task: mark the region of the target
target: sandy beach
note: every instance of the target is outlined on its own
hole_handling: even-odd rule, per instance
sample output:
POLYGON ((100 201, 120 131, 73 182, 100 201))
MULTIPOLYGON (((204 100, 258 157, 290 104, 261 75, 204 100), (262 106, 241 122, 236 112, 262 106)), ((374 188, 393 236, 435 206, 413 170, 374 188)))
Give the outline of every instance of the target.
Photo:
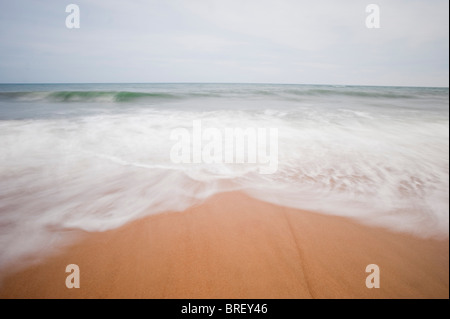
POLYGON ((0 298, 449 298, 449 241, 428 240, 361 225, 348 219, 281 207, 255 200, 241 193, 234 192, 216 195, 205 202, 184 212, 160 214, 132 222, 116 230, 96 233, 84 233, 79 241, 52 257, 7 277, 0 290, 0 298), (368 264, 377 264, 380 268, 381 289, 368 289, 365 284, 366 274, 365 269, 368 264), (80 268, 80 289, 68 289, 65 285, 67 264, 77 264, 80 268))

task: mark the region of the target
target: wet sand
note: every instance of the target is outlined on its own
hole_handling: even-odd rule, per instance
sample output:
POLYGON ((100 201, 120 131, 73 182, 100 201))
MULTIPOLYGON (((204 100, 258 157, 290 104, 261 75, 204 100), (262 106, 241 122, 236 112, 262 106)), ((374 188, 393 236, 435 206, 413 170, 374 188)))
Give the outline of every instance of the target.
POLYGON ((217 195, 183 212, 156 215, 137 220, 114 230, 96 233, 82 233, 79 240, 56 255, 46 258, 40 263, 26 268, 7 277, 0 288, 0 298, 449 298, 449 241, 417 238, 407 234, 394 233, 383 229, 365 226, 345 218, 330 216, 287 208, 258 201, 238 192, 217 195), (65 271, 67 264, 77 264, 80 269, 80 289, 69 289, 64 285, 68 275, 65 271), (365 284, 368 274, 365 270, 368 264, 377 264, 380 269, 380 289, 368 289, 365 284))

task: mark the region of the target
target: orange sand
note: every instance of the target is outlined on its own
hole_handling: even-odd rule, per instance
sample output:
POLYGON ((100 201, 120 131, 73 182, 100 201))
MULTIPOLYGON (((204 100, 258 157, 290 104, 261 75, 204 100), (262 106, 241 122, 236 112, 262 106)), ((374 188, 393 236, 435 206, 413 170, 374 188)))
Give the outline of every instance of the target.
POLYGON ((7 277, 0 289, 0 298, 449 298, 449 241, 426 240, 361 225, 345 218, 327 216, 278 206, 252 199, 243 194, 235 192, 217 195, 200 205, 181 213, 169 213, 148 217, 128 224, 119 229, 100 233, 84 234, 83 239, 56 256, 47 258, 43 263, 33 266, 7 277), (73 263, 80 266, 81 289, 69 289, 65 287, 66 265, 73 263), (365 285, 366 274, 365 269, 368 264, 377 264, 381 271, 381 289, 368 289, 365 285))

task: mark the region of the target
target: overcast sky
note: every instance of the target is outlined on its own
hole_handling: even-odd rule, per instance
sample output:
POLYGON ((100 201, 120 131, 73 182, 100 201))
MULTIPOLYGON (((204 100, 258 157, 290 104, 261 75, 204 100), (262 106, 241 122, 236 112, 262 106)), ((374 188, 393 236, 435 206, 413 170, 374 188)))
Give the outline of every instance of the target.
POLYGON ((448 0, 259 0, 66 0, 0 0, 0 82, 51 82, 207 82, 333 84, 423 86, 449 86, 449 29, 448 0), (375 2, 381 9, 381 29, 368 29, 365 24, 366 6, 375 2), (65 7, 72 2, 80 6, 81 28, 68 30, 65 25, 66 16, 65 7))

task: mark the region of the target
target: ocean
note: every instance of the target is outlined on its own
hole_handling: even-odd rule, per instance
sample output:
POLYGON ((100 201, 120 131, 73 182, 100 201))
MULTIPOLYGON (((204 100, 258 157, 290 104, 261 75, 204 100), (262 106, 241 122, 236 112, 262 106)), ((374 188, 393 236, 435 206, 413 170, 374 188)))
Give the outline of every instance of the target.
POLYGON ((0 84, 0 269, 52 248, 69 230, 102 231, 116 228, 130 221, 147 215, 170 211, 180 211, 217 193, 237 190, 264 201, 321 213, 349 217, 363 223, 424 237, 449 238, 449 88, 437 88, 252 84, 0 84), (260 174, 261 163, 174 163, 170 156, 174 143, 170 134, 176 129, 192 130, 194 121, 201 121, 202 126, 224 130, 228 128, 274 128, 278 129, 277 170, 272 174, 260 174))

